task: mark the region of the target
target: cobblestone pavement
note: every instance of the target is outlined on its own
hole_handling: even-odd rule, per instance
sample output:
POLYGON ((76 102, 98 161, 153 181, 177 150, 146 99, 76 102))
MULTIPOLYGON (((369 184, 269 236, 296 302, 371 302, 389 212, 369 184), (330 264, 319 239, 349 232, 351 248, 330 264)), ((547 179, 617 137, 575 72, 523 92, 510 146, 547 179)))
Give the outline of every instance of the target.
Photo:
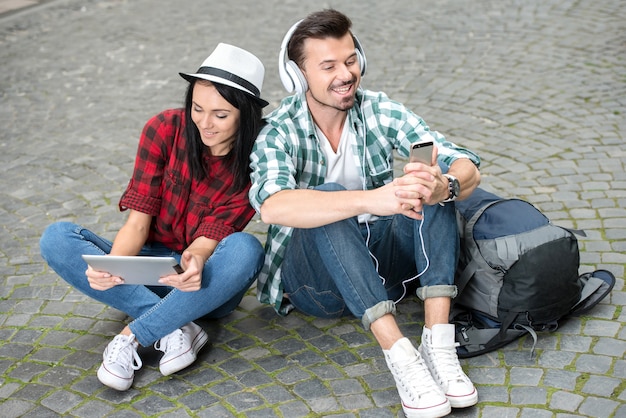
MULTIPOLYGON (((193 366, 170 377, 160 376, 156 351, 143 348, 144 365, 130 391, 120 393, 100 385, 95 375, 105 345, 122 327, 128 318, 73 291, 41 261, 37 240, 45 226, 60 219, 78 222, 111 239, 124 220, 115 205, 130 175, 139 133, 145 121, 156 112, 182 103, 185 85, 177 71, 194 70, 220 40, 252 50, 266 63, 264 94, 273 109, 284 94, 275 67, 280 42, 289 25, 309 12, 330 5, 349 14, 367 55, 369 64, 364 86, 385 92, 415 110, 435 129, 478 152, 483 157, 483 186, 502 195, 524 197, 542 209, 557 224, 586 230, 588 237, 581 240, 582 271, 605 267, 619 278, 612 295, 584 317, 566 320, 557 332, 540 335, 537 357, 530 359, 528 339, 482 357, 461 361, 481 393, 477 407, 452 412, 457 417, 626 417, 626 344, 624 274, 626 263, 626 8, 622 0, 516 0, 416 0, 305 2, 286 0, 212 2, 197 0, 55 0, 0 16, 0 386, 0 417, 47 417, 60 416, 97 417, 298 417, 302 416, 377 417, 402 416, 396 389, 377 344, 355 319, 320 320, 293 313, 283 319, 256 301, 253 288, 234 314, 222 321, 202 323, 212 339, 193 366)), ((415 342, 419 339, 423 318, 421 304, 414 297, 398 305, 402 330, 415 342)), ((247 229, 263 239, 265 226, 256 219, 247 229)))

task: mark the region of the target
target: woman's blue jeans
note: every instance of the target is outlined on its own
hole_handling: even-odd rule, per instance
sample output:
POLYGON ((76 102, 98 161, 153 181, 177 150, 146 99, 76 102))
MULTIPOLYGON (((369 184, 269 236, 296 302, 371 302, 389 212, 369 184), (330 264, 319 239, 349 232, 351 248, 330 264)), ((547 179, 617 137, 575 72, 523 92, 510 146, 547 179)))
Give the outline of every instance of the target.
MULTIPOLYGON (((261 243, 252 235, 241 232, 232 234, 221 241, 203 268, 201 289, 193 292, 183 292, 171 287, 158 286, 118 285, 105 291, 91 289, 85 274, 87 265, 82 258, 81 254, 109 254, 112 243, 73 223, 59 222, 51 225, 44 231, 40 241, 41 255, 51 268, 69 284, 91 298, 124 312, 134 320, 128 325, 141 345, 147 346, 186 324, 201 317, 218 318, 226 316, 236 308, 254 280, 263 263, 264 253, 261 243)), ((146 245, 139 254, 145 256, 172 256, 179 260, 181 255, 161 245, 146 245)))
MULTIPOLYGON (((361 319, 365 328, 369 329, 370 324, 387 313, 395 313, 395 301, 399 301, 406 293, 406 281, 416 277, 419 273, 419 287, 416 294, 422 299, 433 297, 456 297, 454 281, 459 249, 458 232, 454 204, 424 206, 424 221, 417 221, 401 215, 382 217, 369 225, 359 224, 355 217, 320 227, 308 229, 294 229, 282 265, 281 277, 284 288, 291 302, 297 309, 314 316, 329 318, 351 314, 361 319)), ((325 191, 343 190, 342 186, 330 183, 316 188, 325 191)))

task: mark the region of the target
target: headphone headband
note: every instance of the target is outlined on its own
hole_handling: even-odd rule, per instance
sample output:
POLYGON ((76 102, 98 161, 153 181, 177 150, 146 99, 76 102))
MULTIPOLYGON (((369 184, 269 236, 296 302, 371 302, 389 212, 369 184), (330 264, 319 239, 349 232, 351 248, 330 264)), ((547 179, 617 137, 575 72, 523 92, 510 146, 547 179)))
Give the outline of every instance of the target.
MULTIPOLYGON (((278 66, 279 66, 279 75, 284 88, 290 93, 295 92, 299 94, 307 92, 308 86, 306 79, 297 64, 288 57, 288 46, 293 34, 303 19, 301 19, 291 26, 285 35, 281 43, 278 66)), ((356 36, 352 34, 358 61, 360 66, 360 70, 361 76, 365 75, 366 67, 366 58, 362 47, 356 36)))

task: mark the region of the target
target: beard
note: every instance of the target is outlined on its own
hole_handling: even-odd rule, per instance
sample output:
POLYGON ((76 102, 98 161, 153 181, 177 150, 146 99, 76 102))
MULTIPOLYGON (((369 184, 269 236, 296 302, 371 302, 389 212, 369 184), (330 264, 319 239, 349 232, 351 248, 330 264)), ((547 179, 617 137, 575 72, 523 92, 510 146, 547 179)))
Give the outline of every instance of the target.
POLYGON ((342 111, 346 111, 354 107, 356 94, 356 79, 354 79, 349 82, 343 83, 338 86, 332 86, 326 91, 330 92, 329 99, 323 100, 319 98, 309 89, 309 95, 319 106, 332 108, 336 110, 342 111), (352 85, 354 89, 350 96, 342 97, 339 101, 335 101, 331 100, 334 88, 344 87, 344 86, 352 85))

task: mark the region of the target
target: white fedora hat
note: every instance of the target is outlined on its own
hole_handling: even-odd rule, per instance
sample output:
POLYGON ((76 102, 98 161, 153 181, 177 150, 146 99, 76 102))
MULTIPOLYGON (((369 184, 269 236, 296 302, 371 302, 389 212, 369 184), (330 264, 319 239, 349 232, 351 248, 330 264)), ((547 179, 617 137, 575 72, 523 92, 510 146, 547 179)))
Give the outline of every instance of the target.
POLYGON ((238 47, 223 43, 219 43, 210 56, 206 58, 196 73, 178 73, 185 79, 190 82, 194 79, 202 79, 226 85, 240 90, 252 96, 263 108, 269 103, 260 97, 264 78, 264 67, 262 63, 256 56, 249 52, 238 47))

